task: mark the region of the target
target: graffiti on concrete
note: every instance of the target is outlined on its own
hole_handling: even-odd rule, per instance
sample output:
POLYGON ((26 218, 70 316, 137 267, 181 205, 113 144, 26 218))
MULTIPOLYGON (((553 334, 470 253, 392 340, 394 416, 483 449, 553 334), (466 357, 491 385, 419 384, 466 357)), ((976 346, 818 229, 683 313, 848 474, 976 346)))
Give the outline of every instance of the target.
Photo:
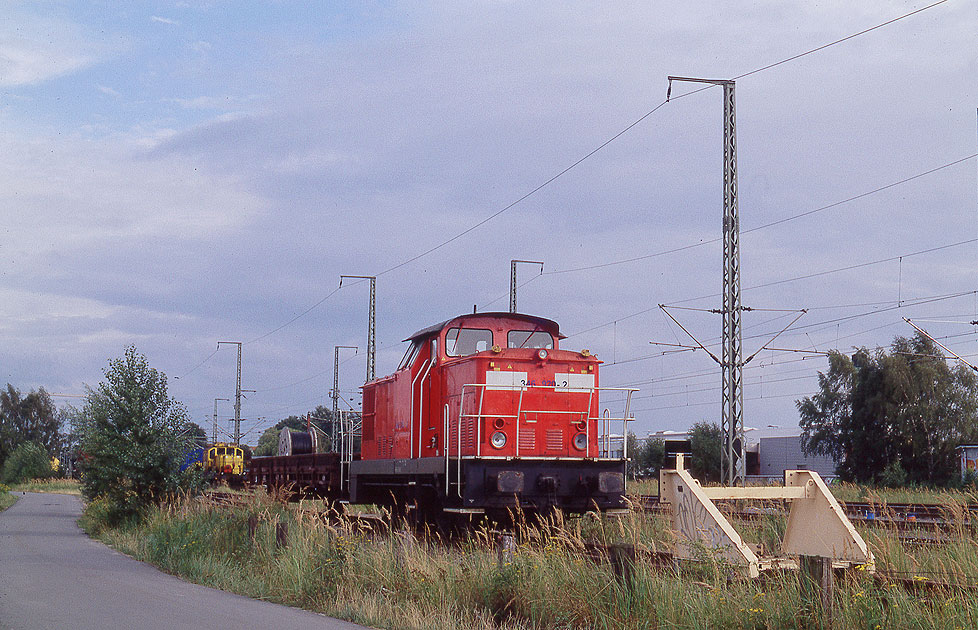
POLYGON ((676 512, 677 527, 681 535, 690 541, 698 541, 712 548, 720 548, 734 545, 733 543, 716 522, 703 503, 697 500, 691 491, 678 493, 680 498, 676 512))

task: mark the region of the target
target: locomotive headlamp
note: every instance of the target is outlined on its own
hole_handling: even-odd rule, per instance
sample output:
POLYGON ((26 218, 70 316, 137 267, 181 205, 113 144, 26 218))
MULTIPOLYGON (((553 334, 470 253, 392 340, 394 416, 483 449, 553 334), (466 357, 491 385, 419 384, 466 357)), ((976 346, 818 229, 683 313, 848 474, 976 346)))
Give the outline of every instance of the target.
POLYGON ((573 443, 574 447, 579 450, 585 450, 587 446, 587 437, 585 433, 578 433, 574 436, 573 443))
POLYGON ((548 358, 548 353, 546 349, 542 348, 540 348, 537 353, 537 355, 540 360, 544 360, 548 358))
POLYGON ((491 436, 491 443, 494 448, 501 449, 506 445, 507 439, 506 435, 501 431, 495 431, 491 436))

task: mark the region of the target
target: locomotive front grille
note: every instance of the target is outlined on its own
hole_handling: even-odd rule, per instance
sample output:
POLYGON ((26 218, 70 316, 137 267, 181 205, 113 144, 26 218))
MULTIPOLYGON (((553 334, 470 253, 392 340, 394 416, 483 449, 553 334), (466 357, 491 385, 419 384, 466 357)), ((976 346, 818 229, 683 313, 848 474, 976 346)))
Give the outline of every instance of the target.
POLYGON ((536 447, 536 434, 534 428, 526 427, 521 430, 519 437, 519 447, 521 451, 534 450, 536 447))

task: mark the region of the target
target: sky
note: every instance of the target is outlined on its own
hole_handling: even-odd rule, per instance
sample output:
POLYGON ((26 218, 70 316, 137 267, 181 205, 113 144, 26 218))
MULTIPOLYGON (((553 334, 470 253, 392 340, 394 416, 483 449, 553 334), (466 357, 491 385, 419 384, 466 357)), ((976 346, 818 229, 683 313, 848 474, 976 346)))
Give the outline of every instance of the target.
MULTIPOLYGON (((697 421, 720 422, 720 369, 707 353, 663 345, 693 343, 669 315, 719 356, 722 273, 722 92, 677 82, 667 103, 668 76, 735 79, 742 296, 744 356, 756 355, 744 368, 744 425, 762 432, 798 433, 795 401, 816 391, 825 356, 803 351, 888 346, 896 335, 911 336, 908 317, 965 359, 978 362, 978 177, 978 12, 973 1, 949 0, 893 22, 930 2, 524 2, 496 0, 457 2, 6 2, 0 26, 0 379, 25 392, 43 386, 60 406, 82 406, 87 387, 97 387, 109 362, 133 346, 169 378, 169 391, 210 434, 215 398, 234 398, 237 348, 217 341, 242 341, 245 442, 283 417, 330 405, 335 346, 357 346, 340 354, 341 408, 356 408, 366 369, 368 286, 339 275, 377 276, 377 375, 393 372, 411 333, 464 312, 507 310, 511 259, 543 261, 519 266, 518 310, 558 321, 568 349, 588 349, 602 359, 602 386, 634 387, 632 431, 684 430, 697 421), (798 315, 802 316, 772 344, 765 344, 798 315)), ((232 403, 219 402, 220 431, 229 431, 232 403)), ((620 413, 623 395, 609 391, 601 405, 620 413)))

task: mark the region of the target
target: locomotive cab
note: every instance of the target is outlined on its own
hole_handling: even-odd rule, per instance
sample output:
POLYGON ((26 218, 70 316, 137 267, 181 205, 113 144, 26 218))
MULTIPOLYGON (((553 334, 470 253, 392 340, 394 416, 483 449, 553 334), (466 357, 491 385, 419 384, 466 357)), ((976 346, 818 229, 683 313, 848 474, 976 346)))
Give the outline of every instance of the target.
MULTIPOLYGON (((422 493, 446 512, 481 512, 516 508, 535 511, 558 507, 571 511, 621 508, 624 503, 624 440, 627 411, 619 421, 618 435, 613 438, 612 418, 599 414, 598 359, 586 351, 561 350, 558 324, 548 319, 516 313, 484 313, 460 316, 417 332, 406 340, 411 343, 394 374, 364 384, 362 459, 351 468, 351 500, 362 502, 356 494, 373 495, 371 488, 404 482, 409 501, 422 493)), ((370 500, 383 502, 383 497, 371 496, 370 500)), ((388 490, 393 501, 401 500, 388 490)))

